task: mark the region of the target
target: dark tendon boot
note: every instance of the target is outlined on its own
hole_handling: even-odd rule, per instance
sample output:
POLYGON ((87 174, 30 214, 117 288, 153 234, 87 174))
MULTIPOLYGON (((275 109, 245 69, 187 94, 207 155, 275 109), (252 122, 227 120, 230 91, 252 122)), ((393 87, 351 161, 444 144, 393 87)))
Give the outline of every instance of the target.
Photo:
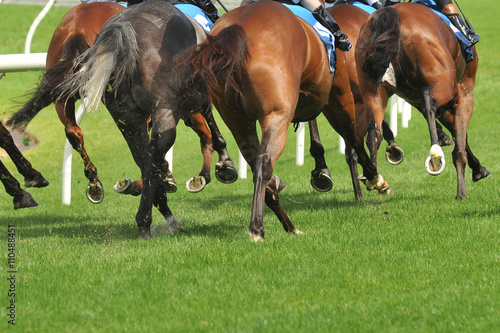
POLYGON ((318 20, 318 22, 325 26, 329 30, 331 31, 335 38, 335 46, 342 51, 349 51, 352 46, 348 39, 347 35, 342 32, 337 22, 333 18, 326 10, 323 6, 320 6, 313 11, 312 12, 313 16, 318 20))
POLYGON ((458 14, 449 14, 447 16, 455 27, 471 42, 471 46, 479 42, 480 37, 473 29, 468 27, 465 23, 462 17, 458 14))

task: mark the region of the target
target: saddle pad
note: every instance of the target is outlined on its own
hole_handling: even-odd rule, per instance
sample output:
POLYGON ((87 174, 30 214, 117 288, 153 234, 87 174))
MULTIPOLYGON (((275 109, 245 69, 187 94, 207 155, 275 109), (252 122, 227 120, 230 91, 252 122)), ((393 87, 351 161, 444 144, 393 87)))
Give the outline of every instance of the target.
POLYGON ((194 5, 188 4, 175 4, 174 6, 178 8, 181 12, 195 20, 206 32, 208 34, 213 26, 213 23, 203 11, 198 7, 194 5))
POLYGON ((422 4, 428 7, 446 23, 452 30, 458 39, 465 57, 471 60, 473 59, 473 52, 471 48, 471 44, 469 40, 462 34, 446 16, 439 11, 434 1, 432 0, 413 0, 414 3, 422 4), (467 53, 468 57, 464 54, 467 53))
POLYGON ((282 4, 291 10, 294 14, 302 19, 312 26, 325 45, 329 60, 330 73, 335 71, 336 57, 335 42, 333 34, 325 27, 316 20, 310 11, 301 6, 295 5, 282 4))
POLYGON ((345 0, 343 1, 337 1, 333 4, 330 4, 326 6, 327 8, 330 7, 340 4, 350 4, 360 8, 361 9, 362 9, 369 14, 373 14, 372 13, 377 10, 371 6, 365 4, 360 2, 360 1, 345 0))

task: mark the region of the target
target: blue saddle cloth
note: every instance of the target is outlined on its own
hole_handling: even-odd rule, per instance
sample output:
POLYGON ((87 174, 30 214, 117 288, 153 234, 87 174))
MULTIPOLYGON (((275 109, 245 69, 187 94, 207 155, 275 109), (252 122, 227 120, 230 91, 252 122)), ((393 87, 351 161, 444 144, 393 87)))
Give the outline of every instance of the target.
POLYGON ((194 5, 188 4, 175 4, 176 9, 177 8, 186 15, 192 18, 193 19, 208 33, 210 32, 213 26, 213 23, 203 11, 198 7, 194 5))
POLYGON ((329 5, 327 5, 327 8, 335 5, 342 4, 349 4, 353 5, 362 9, 366 12, 370 14, 377 10, 373 7, 369 5, 362 3, 359 1, 346 0, 344 1, 338 1, 333 4, 329 5))
POLYGON ((335 71, 336 58, 335 41, 333 34, 325 27, 318 22, 314 17, 311 12, 302 6, 294 5, 282 4, 291 10, 294 14, 302 19, 312 26, 319 36, 325 45, 329 60, 330 73, 335 71))
POLYGON ((456 36, 458 40, 462 50, 464 57, 470 62, 473 58, 473 52, 471 48, 471 43, 463 33, 457 29, 451 21, 443 14, 439 11, 434 0, 413 0, 414 3, 419 3, 424 5, 432 9, 434 13, 440 17, 452 30, 456 36))

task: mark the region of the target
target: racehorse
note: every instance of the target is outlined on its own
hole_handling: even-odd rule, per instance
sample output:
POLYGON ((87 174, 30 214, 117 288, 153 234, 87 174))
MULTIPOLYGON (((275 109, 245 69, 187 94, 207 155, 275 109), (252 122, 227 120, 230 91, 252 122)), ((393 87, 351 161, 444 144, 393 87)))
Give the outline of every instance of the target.
MULTIPOLYGON (((75 71, 73 64, 74 59, 94 44, 97 35, 106 21, 114 15, 122 11, 125 7, 116 3, 106 2, 80 4, 70 9, 61 20, 52 37, 47 54, 46 66, 47 70, 42 81, 30 100, 8 120, 7 124, 14 128, 25 129, 31 120, 45 107, 54 103, 60 120, 65 127, 66 136, 75 150, 79 152, 84 164, 85 175, 88 179, 87 198, 94 203, 100 203, 104 195, 104 190, 97 174, 97 169, 91 161, 85 149, 83 133, 75 118, 75 104, 79 97, 78 93, 64 100, 57 100, 56 87, 75 71)), ((193 115, 187 122, 200 137, 202 154, 204 158, 203 166, 199 176, 193 177, 186 183, 187 189, 192 192, 200 192, 211 180, 210 170, 214 148, 219 154, 219 161, 216 166, 216 177, 224 182, 232 182, 237 175, 235 170, 229 178, 218 171, 221 163, 232 163, 226 149, 226 144, 218 129, 211 113, 207 112, 206 116, 210 129, 208 129, 203 115, 199 114, 193 115)), ((131 182, 127 179, 117 183, 114 187, 116 192, 135 195, 139 195, 142 188, 142 180, 131 182)), ((169 171, 169 191, 173 192, 177 188, 173 176, 169 171)))
MULTIPOLYGON (((174 80, 172 69, 176 63, 174 58, 206 38, 206 34, 202 27, 171 4, 165 1, 151 0, 132 6, 116 15, 106 22, 93 46, 75 60, 75 65, 80 69, 61 84, 58 92, 62 100, 79 92, 79 96, 88 96, 87 106, 90 110, 95 109, 102 98, 104 103, 127 142, 136 163, 141 169, 143 187, 138 211, 136 217, 140 237, 147 239, 151 237, 150 227, 152 222, 152 205, 156 206, 172 229, 180 228, 167 203, 165 185, 168 168, 164 156, 174 143, 176 134, 176 125, 181 119, 186 120, 194 113, 208 111, 211 106, 207 97, 198 109, 182 108, 182 100, 171 90, 171 84, 174 80), (151 134, 148 129, 147 120, 151 116, 151 134)), ((220 172, 224 172, 227 164, 222 164, 220 172)))
POLYGON ((466 198, 464 174, 467 161, 473 172, 473 182, 488 177, 490 173, 472 153, 467 140, 467 128, 472 115, 474 102, 472 93, 475 83, 478 61, 476 49, 472 47, 474 59, 467 64, 456 36, 446 24, 426 6, 413 3, 404 3, 381 9, 372 14, 362 27, 355 52, 357 71, 365 108, 368 128, 367 145, 372 154, 377 151, 380 144, 380 128, 387 101, 391 95, 396 94, 403 98, 423 113, 427 121, 431 139, 431 149, 427 169, 430 174, 439 174, 444 166, 444 155, 439 145, 436 127, 436 118, 451 132, 455 142, 455 146, 452 154, 457 173, 457 198, 466 198), (385 74, 391 64, 392 74, 385 74))
MULTIPOLYGON (((364 144, 363 138, 366 134, 366 123, 362 121, 356 123, 356 114, 363 112, 363 102, 358 82, 354 56, 354 52, 343 52, 337 49, 337 56, 336 75, 331 92, 330 101, 326 106, 323 113, 332 126, 346 141, 345 157, 350 169, 352 182, 356 199, 363 199, 359 183, 357 167, 358 156, 353 148, 355 144, 360 151, 364 144), (346 83, 350 88, 346 88, 346 83), (349 89, 350 93, 345 92, 349 89)), ((351 44, 355 47, 360 28, 369 15, 366 11, 348 3, 339 3, 326 9, 339 24, 341 28, 349 37, 351 44)), ((324 158, 324 149, 320 141, 316 120, 309 121, 311 140, 310 154, 314 157, 316 164, 311 174, 311 184, 317 191, 329 191, 332 187, 331 177, 324 158)), ((401 163, 404 154, 401 148, 396 143, 392 132, 384 118, 384 138, 388 143, 386 150, 386 159, 393 164, 401 163)), ((385 187, 381 193, 392 193, 391 187, 385 187)))
MULTIPOLYGON (((20 174, 24 176, 25 184, 26 187, 36 187, 41 188, 49 185, 49 182, 42 176, 40 172, 33 168, 30 162, 24 157, 15 144, 11 135, 1 121, 0 123, 0 147, 4 149, 11 158, 20 174)), ((29 193, 22 189, 19 182, 15 179, 2 162, 0 160, 0 178, 8 194, 13 197, 14 209, 25 208, 33 208, 38 206, 38 204, 29 193)))
MULTIPOLYGON (((251 220, 248 232, 253 241, 264 240, 263 216, 265 203, 276 215, 287 232, 299 234, 282 207, 279 198, 279 192, 284 186, 284 182, 273 174, 274 165, 284 149, 288 127, 292 122, 307 121, 318 116, 329 99, 333 79, 324 45, 313 28, 278 2, 260 1, 251 5, 236 8, 223 15, 216 23, 205 42, 190 49, 178 67, 179 91, 185 98, 185 102, 191 105, 200 105, 204 100, 197 101, 197 97, 204 97, 208 92, 213 103, 232 133, 242 154, 250 166, 253 174, 254 190, 251 220), (255 127, 258 120, 262 132, 260 141, 255 127)), ((371 186, 381 189, 386 183, 376 170, 362 166, 371 186)), ((350 93, 349 83, 346 85, 346 94, 350 93)), ((352 98, 342 103, 353 103, 352 98)), ((369 163, 369 159, 363 148, 364 154, 369 163)))

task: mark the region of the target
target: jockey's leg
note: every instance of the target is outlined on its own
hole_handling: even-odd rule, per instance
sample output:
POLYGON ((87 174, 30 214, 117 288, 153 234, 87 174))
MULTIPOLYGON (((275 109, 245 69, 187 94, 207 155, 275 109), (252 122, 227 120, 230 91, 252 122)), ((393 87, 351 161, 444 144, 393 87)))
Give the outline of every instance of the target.
POLYGON ((377 9, 384 7, 385 3, 385 1, 383 0, 365 0, 364 2, 368 4, 368 5, 373 7, 377 9))
POLYGON ((342 51, 346 51, 350 50, 352 46, 348 39, 347 35, 342 32, 338 24, 328 12, 321 4, 320 0, 300 0, 300 4, 311 12, 318 22, 325 26, 329 30, 330 30, 335 37, 335 46, 342 51))
POLYGON ((194 0, 198 6, 202 9, 212 22, 215 23, 218 18, 220 17, 219 14, 218 10, 212 2, 211 0, 194 0))
POLYGON ((479 36, 471 27, 466 24, 461 16, 458 11, 455 5, 449 0, 435 0, 439 10, 445 15, 449 18, 452 23, 471 43, 473 45, 479 42, 479 36))

